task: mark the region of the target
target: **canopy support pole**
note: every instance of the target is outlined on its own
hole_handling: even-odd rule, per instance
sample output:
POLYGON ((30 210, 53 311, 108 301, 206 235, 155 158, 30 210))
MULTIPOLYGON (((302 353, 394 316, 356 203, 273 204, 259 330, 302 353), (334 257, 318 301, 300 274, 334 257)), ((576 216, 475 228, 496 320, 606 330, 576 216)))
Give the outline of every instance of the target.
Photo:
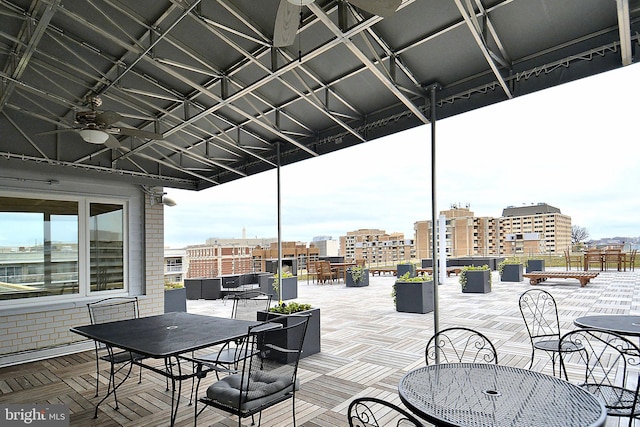
POLYGON ((279 304, 282 305, 282 251, 281 228, 281 177, 280 175, 281 169, 280 148, 281 142, 276 142, 277 166, 277 232, 278 254, 278 266, 277 271, 278 291, 277 295, 279 304))
MULTIPOLYGON (((431 236, 432 268, 434 307, 433 313, 434 317, 434 336, 439 330, 439 305, 438 288, 440 283, 438 269, 437 236, 437 225, 436 186, 436 92, 438 85, 434 84, 429 87, 430 99, 431 143, 431 202, 432 210, 431 215, 432 219, 431 224, 431 236)), ((435 363, 439 364, 439 354, 437 351, 435 363)))

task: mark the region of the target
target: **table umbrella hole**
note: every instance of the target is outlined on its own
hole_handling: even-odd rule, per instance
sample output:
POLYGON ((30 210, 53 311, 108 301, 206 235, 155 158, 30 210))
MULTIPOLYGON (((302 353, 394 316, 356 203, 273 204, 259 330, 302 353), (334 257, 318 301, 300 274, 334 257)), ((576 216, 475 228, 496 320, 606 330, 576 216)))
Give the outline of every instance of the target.
POLYGON ((173 325, 171 326, 167 326, 166 329, 168 330, 177 329, 178 327, 177 325, 173 325))
POLYGON ((497 397, 501 396, 501 394, 500 392, 496 390, 489 389, 484 391, 483 392, 483 393, 491 397, 497 397))

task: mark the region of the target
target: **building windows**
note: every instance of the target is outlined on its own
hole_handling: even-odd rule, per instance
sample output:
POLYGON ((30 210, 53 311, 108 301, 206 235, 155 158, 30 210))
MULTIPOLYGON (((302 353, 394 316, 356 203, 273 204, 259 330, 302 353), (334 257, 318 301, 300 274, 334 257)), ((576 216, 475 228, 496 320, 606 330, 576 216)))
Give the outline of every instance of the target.
POLYGON ((0 196, 0 284, 0 300, 11 300, 68 296, 85 296, 93 292, 126 289, 125 272, 125 204, 94 202, 81 198, 29 198, 10 196, 0 196))

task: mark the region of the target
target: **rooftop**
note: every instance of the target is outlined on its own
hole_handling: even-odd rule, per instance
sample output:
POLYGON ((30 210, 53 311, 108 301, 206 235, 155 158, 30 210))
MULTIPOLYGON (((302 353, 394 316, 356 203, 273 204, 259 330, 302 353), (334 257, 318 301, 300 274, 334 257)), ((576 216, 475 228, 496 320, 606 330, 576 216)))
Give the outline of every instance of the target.
MULTIPOLYGON (((424 347, 433 333, 433 314, 410 314, 396 312, 390 295, 395 276, 370 276, 370 287, 348 288, 343 284, 319 285, 300 280, 298 286, 299 302, 308 302, 321 309, 322 352, 301 360, 299 374, 303 385, 296 396, 297 425, 305 427, 345 426, 347 405, 356 396, 376 396, 400 405, 397 389, 398 382, 407 371, 424 364, 424 347)), ((170 392, 165 392, 165 380, 148 372, 143 373, 142 384, 130 379, 119 391, 120 411, 112 409, 112 400, 102 406, 97 420, 93 420, 95 364, 92 351, 0 369, 0 401, 4 403, 47 402, 68 404, 71 410, 71 426, 115 426, 119 425, 156 426, 169 419, 170 392)), ((501 364, 524 368, 528 367, 531 350, 528 337, 518 307, 519 294, 532 287, 526 280, 520 283, 500 282, 498 272, 493 272, 493 288, 490 294, 462 294, 456 276, 452 275, 439 287, 440 328, 464 326, 476 329, 487 335, 496 346, 501 364)), ((573 319, 586 314, 640 314, 639 297, 640 272, 604 271, 584 288, 575 279, 550 279, 539 286, 550 292, 557 301, 562 331, 573 329, 573 319)), ((228 317, 231 307, 219 301, 188 301, 188 312, 228 317)), ((290 403, 284 403, 263 413, 263 426, 287 426, 291 424, 290 403)), ((228 426, 237 419, 208 408, 199 418, 199 425, 228 426)), ((190 388, 186 383, 176 425, 193 425, 193 407, 187 406, 190 388)), ((532 369, 551 374, 551 360, 545 355, 537 355, 532 369)))

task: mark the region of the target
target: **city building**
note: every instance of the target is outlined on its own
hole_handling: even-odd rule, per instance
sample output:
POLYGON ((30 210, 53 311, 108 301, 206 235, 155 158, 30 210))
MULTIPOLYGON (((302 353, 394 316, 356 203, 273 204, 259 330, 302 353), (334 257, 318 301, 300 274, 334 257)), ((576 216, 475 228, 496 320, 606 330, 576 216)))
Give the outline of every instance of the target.
MULTIPOLYGON (((501 218, 485 217, 477 217, 468 205, 463 207, 453 204, 450 209, 439 212, 445 217, 446 223, 445 229, 446 253, 447 257, 473 256, 509 255, 559 254, 571 245, 571 218, 561 213, 559 209, 544 203, 519 207, 508 207, 504 209, 501 218)), ((414 222, 414 228, 417 258, 431 258, 432 239, 431 220, 414 222)))
POLYGON ((319 256, 325 256, 323 257, 332 256, 340 256, 340 244, 339 240, 335 240, 330 236, 317 236, 312 239, 312 244, 317 247, 319 252, 319 256))
POLYGON ((346 236, 340 236, 340 253, 344 255, 346 261, 354 261, 357 259, 364 259, 367 265, 389 265, 402 261, 416 258, 414 243, 412 239, 405 239, 404 234, 396 232, 388 234, 386 231, 377 229, 361 229, 347 232, 346 236))
POLYGON ((165 283, 183 283, 188 269, 188 259, 186 249, 182 248, 179 249, 165 248, 164 253, 164 279, 165 283))
POLYGON ((204 244, 194 245, 190 245, 186 247, 186 255, 188 262, 187 278, 213 277, 228 274, 235 274, 259 271, 254 269, 253 257, 252 253, 255 248, 263 245, 267 245, 277 239, 271 238, 263 239, 253 238, 255 239, 242 238, 238 239, 220 238, 208 238, 204 244))
POLYGON ((560 209, 544 203, 539 203, 518 207, 510 206, 504 209, 500 219, 501 247, 501 253, 510 253, 507 236, 514 235, 515 237, 513 241, 523 243, 520 246, 525 254, 532 253, 539 253, 560 254, 571 246, 571 217, 561 213, 560 209), (525 248, 525 235, 531 236, 531 232, 537 234, 540 241, 539 247, 533 244, 525 248))
MULTIPOLYGON (((301 270, 306 268, 308 261, 316 261, 319 256, 319 249, 311 242, 308 247, 305 243, 295 242, 281 242, 282 253, 281 257, 283 260, 283 270, 301 270)), ((267 271, 276 272, 278 257, 278 245, 277 241, 270 244, 268 248, 256 247, 252 252, 254 271, 267 271)), ((295 275, 298 271, 290 271, 295 275)))

